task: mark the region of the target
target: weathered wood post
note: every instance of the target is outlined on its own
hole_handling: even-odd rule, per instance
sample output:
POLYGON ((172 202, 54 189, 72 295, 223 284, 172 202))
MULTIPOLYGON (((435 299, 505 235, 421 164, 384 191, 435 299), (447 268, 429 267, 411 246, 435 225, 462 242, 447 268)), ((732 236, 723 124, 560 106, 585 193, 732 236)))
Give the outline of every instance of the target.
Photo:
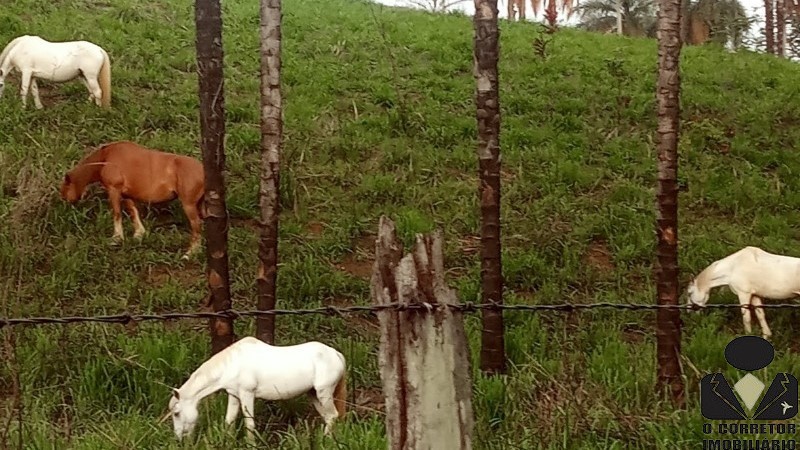
MULTIPOLYGON (((657 238, 657 256, 656 279, 657 303, 661 305, 678 305, 679 296, 678 235, 678 145, 680 134, 680 55, 682 43, 680 39, 681 0, 660 0, 658 20, 658 73, 656 90, 658 123, 656 136, 658 181, 656 194, 657 206, 656 230, 657 238)), ((680 309, 658 309, 656 320, 657 354, 658 365, 657 389, 662 392, 667 388, 675 405, 681 407, 685 406, 684 389, 680 363, 681 341, 681 322, 680 309)))
MULTIPOLYGON (((474 0, 475 12, 473 17, 474 29, 474 76, 476 84, 475 95, 477 130, 477 152, 480 183, 478 191, 481 219, 481 303, 503 305, 503 289, 501 235, 501 178, 500 127, 501 123, 498 66, 500 56, 497 0, 474 0)), ((506 373, 506 365, 503 310, 499 309, 483 309, 482 314, 482 330, 480 360, 480 369, 489 375, 506 373)))
MULTIPOLYGON (((259 261, 256 280, 258 299, 258 309, 262 311, 275 309, 276 300, 280 203, 279 199, 280 157, 283 133, 281 79, 281 0, 261 0, 260 18, 261 58, 261 162, 259 195, 261 212, 260 235, 258 250, 259 261)), ((270 315, 256 319, 256 336, 264 342, 274 345, 275 327, 275 315, 270 315)))
POLYGON ((402 256, 402 244, 398 242, 393 221, 383 216, 380 221, 371 285, 372 301, 377 305, 392 303, 419 304, 432 307, 428 309, 399 311, 390 309, 379 311, 381 337, 379 358, 385 403, 388 446, 389 450, 468 450, 472 448, 473 412, 471 402, 471 378, 469 354, 462 312, 448 307, 434 307, 445 304, 458 304, 456 293, 445 284, 441 233, 437 231, 431 235, 417 235, 416 244, 410 254, 402 256))
MULTIPOLYGON (((225 170, 225 109, 221 4, 219 0, 195 0, 196 45, 198 80, 199 86, 201 147, 205 181, 204 213, 208 286, 210 291, 210 304, 215 312, 231 308, 228 250, 228 220, 224 174, 225 170)), ((212 318, 210 323, 212 355, 219 352, 235 341, 232 318, 212 318)))

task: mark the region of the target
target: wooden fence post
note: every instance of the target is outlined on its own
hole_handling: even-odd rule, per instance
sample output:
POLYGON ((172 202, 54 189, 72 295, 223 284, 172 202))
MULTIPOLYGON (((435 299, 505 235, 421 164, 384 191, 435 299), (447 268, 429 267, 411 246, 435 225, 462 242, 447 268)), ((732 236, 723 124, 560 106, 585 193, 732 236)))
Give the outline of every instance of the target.
MULTIPOLYGON (((262 146, 259 195, 261 215, 257 278, 258 310, 274 310, 276 302, 280 201, 279 195, 280 159, 283 132, 282 111, 281 76, 281 0, 261 0, 260 16, 261 94, 261 145, 262 146)), ((270 315, 256 319, 256 338, 274 346, 275 324, 275 315, 270 315)))
MULTIPOLYGON (((657 102, 657 188, 656 192, 657 208, 656 226, 657 242, 656 292, 658 305, 677 305, 680 294, 678 280, 679 275, 678 256, 678 145, 680 134, 680 55, 682 43, 680 39, 681 0, 660 0, 658 20, 658 71, 656 92, 657 102)), ((656 314, 657 358, 658 362, 657 389, 663 392, 663 388, 669 388, 670 395, 675 405, 681 407, 685 406, 684 389, 680 363, 681 341, 681 326, 680 309, 659 309, 656 314)))
MULTIPOLYGON (((475 0, 473 51, 474 55, 475 101, 476 106, 478 171, 480 180, 478 192, 481 218, 480 226, 481 240, 481 303, 503 305, 502 251, 501 246, 501 165, 500 138, 501 115, 500 109, 498 63, 500 55, 497 0, 475 0)), ((483 309, 482 314, 482 330, 480 360, 480 368, 486 375, 506 374, 506 365, 503 310, 499 309, 483 309)))
MULTIPOLYGON (((197 66, 199 88, 201 145, 205 182, 204 213, 208 286, 210 291, 210 303, 214 312, 230 309, 231 305, 229 278, 228 243, 228 221, 224 175, 225 165, 224 139, 225 135, 225 121, 222 28, 221 6, 219 0, 195 0, 195 9, 197 66)), ((209 321, 211 336, 211 353, 215 354, 234 342, 233 320, 229 318, 214 318, 209 321)))
MULTIPOLYGON (((391 309, 378 312, 381 330, 381 337, 379 357, 385 402, 388 449, 393 450, 467 450, 472 449, 471 441, 473 422, 471 377, 469 354, 462 312, 442 307, 429 310, 396 311, 391 309)), ((441 232, 426 236, 418 235, 412 253, 402 256, 403 248, 397 239, 394 222, 384 216, 380 220, 371 285, 372 301, 378 305, 396 302, 429 305, 458 303, 456 293, 445 284, 441 232)))

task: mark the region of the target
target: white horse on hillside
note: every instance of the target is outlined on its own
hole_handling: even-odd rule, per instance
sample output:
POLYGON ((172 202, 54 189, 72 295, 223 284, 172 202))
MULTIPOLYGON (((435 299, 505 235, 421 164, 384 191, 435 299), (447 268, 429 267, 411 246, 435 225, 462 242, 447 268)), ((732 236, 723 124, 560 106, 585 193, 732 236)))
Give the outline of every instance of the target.
POLYGON ((254 399, 282 400, 308 394, 314 406, 325 422, 324 434, 329 434, 335 419, 343 417, 346 411, 346 365, 344 356, 335 349, 315 341, 291 346, 273 346, 253 337, 244 337, 213 356, 200 366, 179 389, 174 389, 166 414, 161 418, 160 423, 172 415, 175 434, 179 440, 192 433, 198 418, 198 402, 205 397, 220 390, 225 390, 229 396, 225 422, 229 426, 236 420, 240 406, 244 417, 248 439, 252 442, 254 438, 254 399))
POLYGON ((106 51, 97 45, 86 41, 50 42, 38 36, 25 35, 13 39, 0 54, 0 96, 2 96, 6 78, 14 68, 21 73, 21 82, 20 91, 23 107, 27 107, 27 95, 30 87, 37 110, 43 107, 39 96, 36 78, 60 83, 67 82, 79 77, 89 91, 89 101, 103 107, 109 107, 111 102, 111 69, 109 57, 106 51))
MULTIPOLYGON (((763 299, 784 300, 800 295, 800 258, 769 253, 757 247, 748 246, 726 257, 712 263, 687 286, 688 304, 702 307, 707 303, 711 288, 727 285, 732 292, 737 295, 741 306, 753 305, 764 338, 768 339, 772 334, 767 324, 764 309, 760 308, 763 299)), ((750 308, 742 308, 743 323, 746 333, 752 333, 750 308)))

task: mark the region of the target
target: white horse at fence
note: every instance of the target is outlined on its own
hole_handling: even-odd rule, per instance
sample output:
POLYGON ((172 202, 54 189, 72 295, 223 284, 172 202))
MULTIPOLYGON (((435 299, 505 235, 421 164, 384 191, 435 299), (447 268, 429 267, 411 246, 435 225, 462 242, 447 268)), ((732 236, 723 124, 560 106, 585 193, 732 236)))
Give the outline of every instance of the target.
POLYGON ((27 96, 30 88, 37 109, 42 109, 36 78, 60 83, 67 82, 79 77, 89 91, 89 100, 102 107, 110 107, 111 99, 111 69, 109 57, 106 51, 98 45, 85 41, 51 42, 37 36, 25 35, 13 39, 0 54, 0 96, 2 96, 5 84, 5 78, 15 69, 21 73, 20 93, 23 107, 27 107, 27 96))
MULTIPOLYGON (((706 306, 709 296, 710 290, 719 286, 728 286, 731 291, 738 296, 739 302, 742 306, 752 305, 762 330, 763 337, 768 339, 772 334, 766 321, 764 309, 760 308, 763 299, 782 300, 789 299, 800 295, 800 258, 769 253, 757 247, 748 246, 726 257, 712 263, 695 278, 687 287, 688 305, 706 306)), ((746 333, 752 333, 750 308, 742 308, 743 323, 746 333)))
POLYGON ((346 409, 346 365, 344 356, 335 349, 315 341, 291 346, 273 346, 253 337, 244 337, 211 357, 199 367, 179 389, 173 389, 173 395, 169 402, 169 409, 159 422, 165 421, 171 414, 173 421, 174 431, 179 441, 192 433, 198 418, 198 403, 202 398, 223 389, 229 394, 225 423, 230 426, 237 417, 240 407, 244 417, 248 440, 253 441, 255 425, 254 418, 254 398, 269 400, 286 400, 306 393, 325 423, 324 434, 329 434, 335 420, 344 416, 346 409))

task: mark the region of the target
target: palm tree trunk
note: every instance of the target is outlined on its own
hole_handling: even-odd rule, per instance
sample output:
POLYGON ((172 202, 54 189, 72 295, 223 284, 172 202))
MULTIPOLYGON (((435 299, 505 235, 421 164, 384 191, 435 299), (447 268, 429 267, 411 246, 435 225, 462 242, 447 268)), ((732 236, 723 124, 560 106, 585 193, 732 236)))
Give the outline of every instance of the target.
POLYGON ((766 50, 768 54, 776 54, 774 32, 775 28, 774 19, 774 0, 765 0, 765 32, 766 50))
POLYGON ((777 55, 780 57, 785 57, 786 39, 785 33, 786 29, 786 25, 785 4, 784 0, 776 0, 776 10, 775 19, 777 31, 776 42, 775 46, 777 55))
MULTIPOLYGON (((280 209, 279 194, 279 182, 280 156, 282 141, 282 99, 280 82, 281 60, 281 0, 261 0, 260 16, 261 58, 261 121, 262 147, 260 179, 260 193, 261 224, 258 254, 259 260, 257 275, 258 310, 271 310, 275 309, 278 254, 278 230, 280 209)), ((257 318, 256 337, 265 342, 274 345, 274 331, 275 315, 257 318)))
MULTIPOLYGON (((499 39, 497 0, 475 0, 474 29, 474 57, 476 88, 475 94, 478 135, 477 148, 480 180, 479 191, 481 214, 481 265, 482 303, 502 304, 502 278, 500 228, 500 148, 499 144, 500 122, 499 92, 498 81, 499 39)), ((504 327, 502 310, 482 310, 482 326, 483 324, 480 369, 489 374, 505 372, 504 327)))
MULTIPOLYGON (((225 125, 222 26, 220 0, 195 0, 196 48, 199 89, 201 145, 205 180, 204 215, 206 241, 207 275, 211 298, 211 304, 214 311, 230 310, 231 305, 229 281, 228 250, 228 220, 224 177, 225 159, 224 147, 225 125)), ((215 318, 210 320, 212 355, 218 352, 234 342, 233 320, 229 318, 215 318)))
MULTIPOLYGON (((678 205, 678 187, 677 180, 678 158, 677 147, 679 135, 680 97, 680 76, 679 63, 682 44, 680 38, 681 0, 660 0, 658 51, 657 109, 658 125, 656 140, 658 153, 657 218, 657 303, 661 305, 677 305, 679 296, 678 283, 678 255, 677 251, 678 235, 677 221, 678 205)), ((661 392, 668 387, 674 402, 682 407, 684 400, 684 391, 679 361, 681 324, 679 310, 659 309, 657 313, 657 333, 658 387, 661 392)))
POLYGON ((623 23, 622 4, 622 0, 616 0, 616 4, 617 26, 617 31, 618 35, 623 35, 623 23))

